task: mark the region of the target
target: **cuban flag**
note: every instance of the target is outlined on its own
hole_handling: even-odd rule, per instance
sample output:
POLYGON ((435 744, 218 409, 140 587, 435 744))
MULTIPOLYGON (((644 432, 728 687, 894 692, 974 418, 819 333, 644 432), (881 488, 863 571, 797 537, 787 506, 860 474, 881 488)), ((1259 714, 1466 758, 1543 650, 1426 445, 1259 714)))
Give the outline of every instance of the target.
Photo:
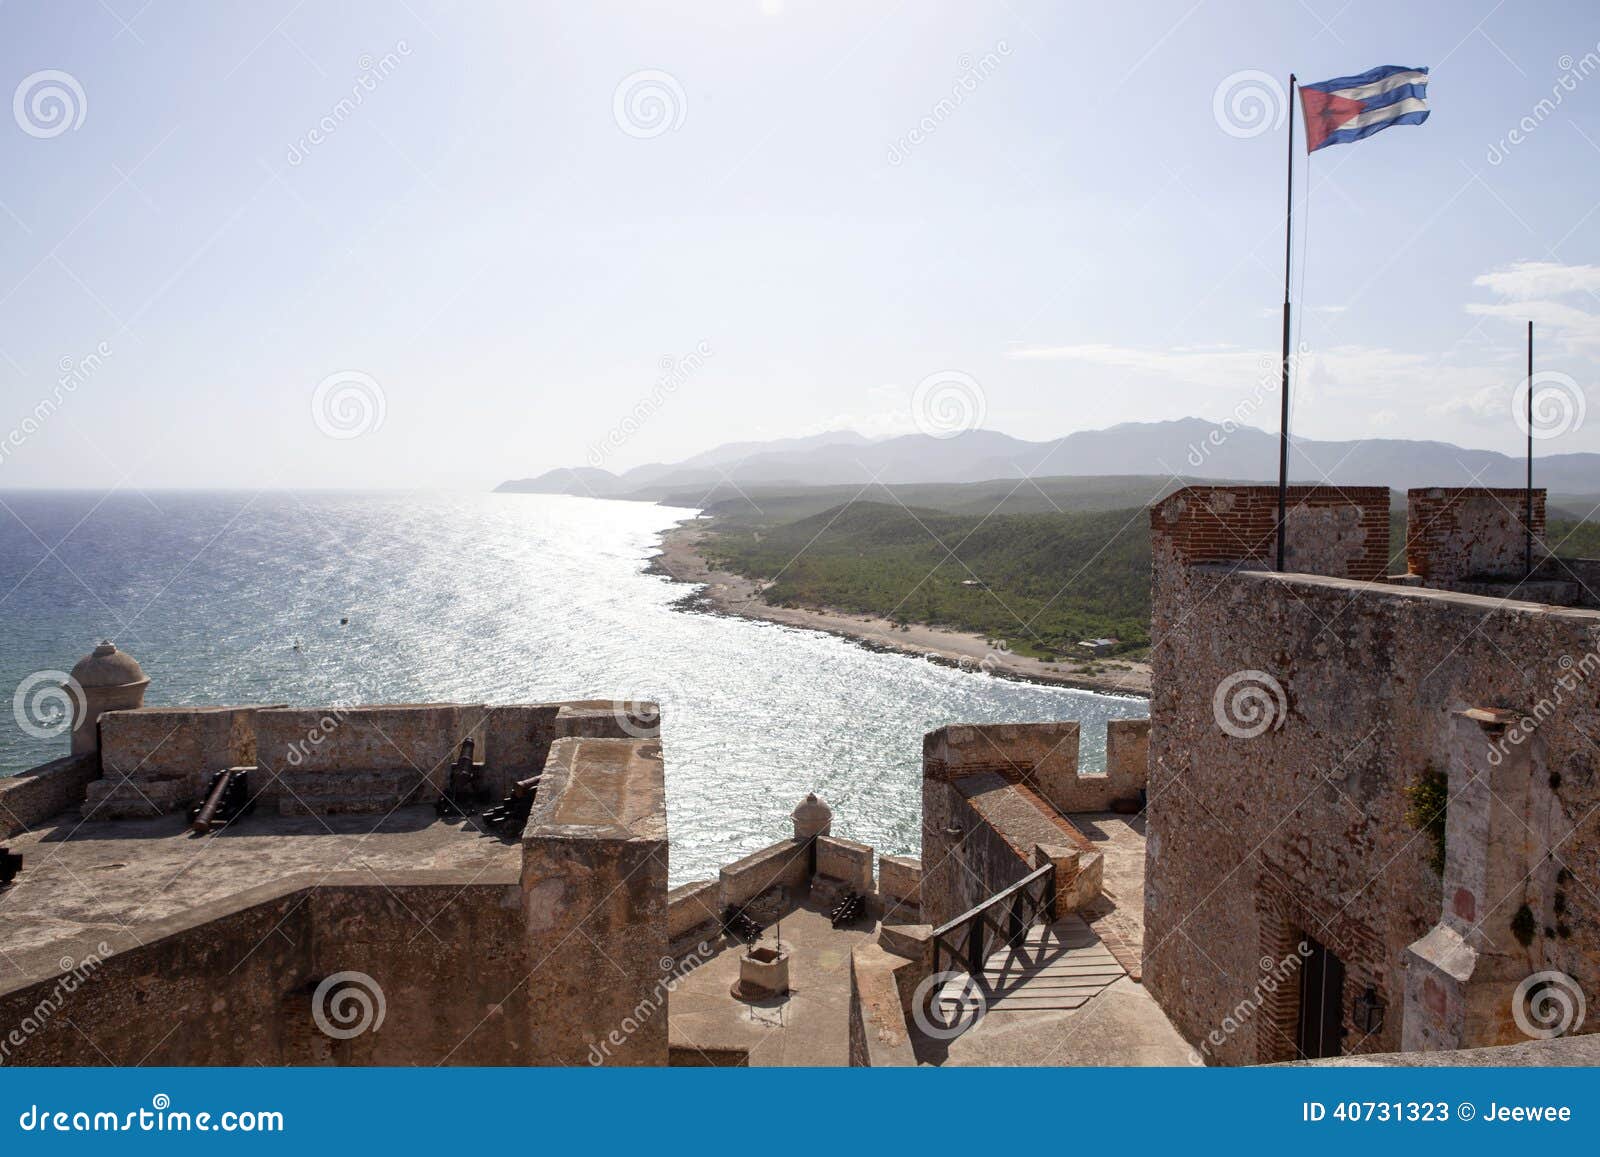
POLYGON ((1308 153, 1326 146, 1360 140, 1393 125, 1420 124, 1428 118, 1429 112, 1426 101, 1427 67, 1382 66, 1361 74, 1301 86, 1301 100, 1306 130, 1308 153))

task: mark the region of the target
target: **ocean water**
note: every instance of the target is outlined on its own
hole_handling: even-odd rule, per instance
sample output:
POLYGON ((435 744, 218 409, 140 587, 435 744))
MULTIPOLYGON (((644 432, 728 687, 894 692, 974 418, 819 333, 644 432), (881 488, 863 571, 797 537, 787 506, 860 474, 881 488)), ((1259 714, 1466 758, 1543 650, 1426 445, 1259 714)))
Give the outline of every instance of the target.
POLYGON ((39 672, 65 671, 98 640, 108 637, 135 656, 151 679, 149 705, 257 702, 538 701, 571 698, 653 698, 662 704, 673 883, 712 875, 720 865, 789 833, 789 813, 806 791, 816 790, 835 808, 835 832, 892 853, 918 853, 921 736, 947 723, 1081 719, 1087 766, 1103 765, 1104 722, 1148 713, 1145 701, 1011 682, 862 648, 825 634, 672 608, 690 588, 644 571, 662 530, 695 512, 647 504, 537 495, 272 492, 0 493, 0 692, 13 701, 0 732, 0 774, 12 774, 66 752, 66 736, 35 736, 46 701, 15 694, 39 672))

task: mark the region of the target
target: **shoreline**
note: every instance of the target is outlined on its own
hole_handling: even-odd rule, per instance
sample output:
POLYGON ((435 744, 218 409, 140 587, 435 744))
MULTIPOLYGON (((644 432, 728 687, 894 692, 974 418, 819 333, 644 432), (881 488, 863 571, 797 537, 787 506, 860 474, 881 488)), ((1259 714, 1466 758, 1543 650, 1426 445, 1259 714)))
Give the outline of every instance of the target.
POLYGON ((650 558, 645 571, 683 583, 700 585, 700 590, 686 595, 677 604, 680 609, 743 617, 832 634, 872 650, 912 656, 966 671, 979 671, 1017 681, 1148 699, 1150 695, 1150 665, 1124 660, 1108 660, 1120 666, 1100 673, 1086 673, 1075 662, 1048 662, 997 650, 978 634, 916 624, 903 631, 886 619, 821 609, 776 607, 761 600, 759 582, 730 572, 712 569, 699 549, 706 532, 706 521, 691 517, 662 532, 660 552, 650 558))

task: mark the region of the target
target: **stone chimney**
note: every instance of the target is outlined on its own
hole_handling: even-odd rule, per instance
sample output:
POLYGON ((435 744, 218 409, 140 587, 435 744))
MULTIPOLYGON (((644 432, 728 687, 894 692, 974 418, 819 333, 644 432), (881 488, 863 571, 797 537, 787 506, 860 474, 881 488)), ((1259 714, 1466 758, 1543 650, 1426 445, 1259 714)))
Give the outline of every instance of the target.
POLYGON ((136 660, 109 641, 103 641, 75 665, 64 688, 72 699, 74 712, 71 745, 72 755, 96 754, 99 750, 98 719, 103 712, 141 707, 149 681, 136 660))

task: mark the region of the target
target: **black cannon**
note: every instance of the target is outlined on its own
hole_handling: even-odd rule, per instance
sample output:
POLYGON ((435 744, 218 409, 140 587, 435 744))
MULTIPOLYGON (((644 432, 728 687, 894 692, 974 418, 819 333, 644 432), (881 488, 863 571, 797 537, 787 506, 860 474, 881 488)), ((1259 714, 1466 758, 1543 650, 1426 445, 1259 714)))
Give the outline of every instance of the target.
POLYGON ((724 931, 729 935, 749 945, 754 945, 763 933, 763 927, 757 923, 741 908, 729 904, 725 910, 723 920, 724 931))
POLYGON ((541 776, 534 776, 517 782, 513 787, 512 792, 499 803, 483 811, 481 819, 488 829, 504 836, 513 836, 519 834, 526 823, 534 803, 541 776))
POLYGON ((435 804, 436 813, 442 817, 468 815, 481 796, 481 768, 474 763, 474 739, 467 738, 462 741, 455 762, 449 771, 445 790, 435 804))
POLYGON ((835 904, 829 914, 830 922, 835 929, 858 918, 864 909, 864 899, 858 892, 849 891, 835 904))
POLYGON ((248 779, 248 768, 232 768, 213 773, 205 795, 201 803, 188 810, 187 818, 192 832, 202 834, 222 828, 254 810, 256 801, 249 792, 248 779))

